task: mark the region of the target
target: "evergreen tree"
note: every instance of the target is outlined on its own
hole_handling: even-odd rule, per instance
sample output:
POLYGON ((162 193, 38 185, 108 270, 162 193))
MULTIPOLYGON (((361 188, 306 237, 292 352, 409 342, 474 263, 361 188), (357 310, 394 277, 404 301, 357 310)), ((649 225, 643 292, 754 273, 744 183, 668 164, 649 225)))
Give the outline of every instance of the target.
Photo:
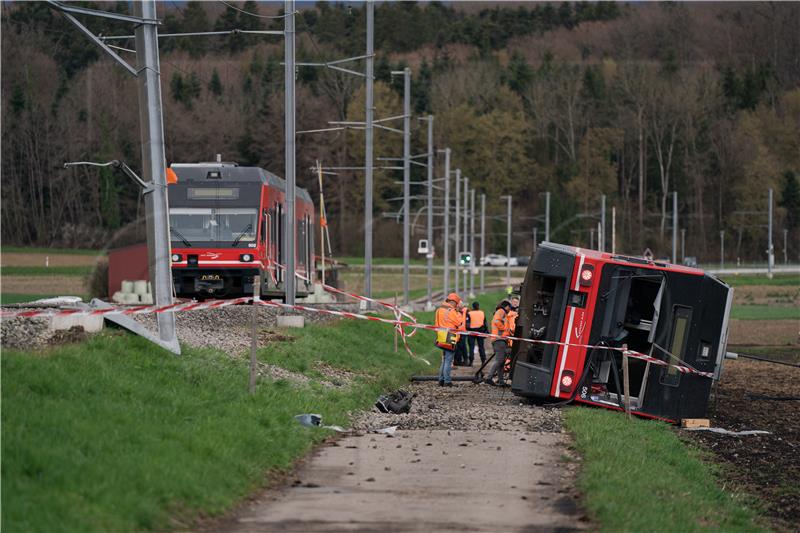
POLYGON ((792 230, 796 228, 800 222, 800 185, 795 173, 791 171, 787 171, 784 175, 784 184, 781 197, 780 206, 786 209, 787 221, 787 229, 792 230))
POLYGON ((208 90, 213 94, 218 97, 222 95, 223 91, 223 86, 218 72, 215 67, 208 85, 208 90))

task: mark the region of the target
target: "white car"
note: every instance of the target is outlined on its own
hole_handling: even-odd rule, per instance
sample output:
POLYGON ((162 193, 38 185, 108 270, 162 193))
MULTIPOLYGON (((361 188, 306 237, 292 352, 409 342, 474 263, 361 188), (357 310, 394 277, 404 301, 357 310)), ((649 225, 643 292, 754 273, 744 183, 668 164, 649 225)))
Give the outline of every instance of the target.
POLYGON ((489 254, 481 259, 480 264, 483 266, 517 266, 517 257, 512 257, 509 265, 508 259, 505 255, 495 254, 489 254))

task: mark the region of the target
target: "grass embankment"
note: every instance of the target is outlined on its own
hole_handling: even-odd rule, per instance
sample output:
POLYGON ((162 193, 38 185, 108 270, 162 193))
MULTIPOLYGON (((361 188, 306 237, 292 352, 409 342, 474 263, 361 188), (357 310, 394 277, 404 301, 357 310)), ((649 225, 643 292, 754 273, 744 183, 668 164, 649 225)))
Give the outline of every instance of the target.
POLYGON ((765 275, 725 275, 719 277, 732 287, 752 285, 787 286, 800 286, 800 275, 780 273, 781 274, 775 274, 773 278, 769 278, 765 275))
MULTIPOLYGON (((247 367, 244 360, 234 360, 214 350, 185 349, 178 358, 133 335, 107 332, 81 344, 58 348, 44 354, 4 351, 2 361, 2 526, 9 531, 104 531, 159 530, 185 526, 198 517, 221 513, 265 483, 265 472, 287 468, 330 432, 300 427, 292 416, 309 412, 321 413, 326 423, 347 425, 349 412, 368 407, 380 392, 405 384, 409 375, 431 368, 401 352, 393 353, 392 327, 369 322, 343 322, 327 326, 312 326, 292 332, 293 342, 272 344, 260 351, 261 358, 312 377, 307 386, 285 381, 260 380, 256 396, 247 394, 247 367), (319 381, 318 360, 358 374, 348 386, 324 388, 319 381)), ((422 332, 411 338, 416 353, 437 361, 430 333, 422 332)))
POLYGON ((629 421, 619 413, 598 409, 576 407, 566 410, 565 417, 567 427, 574 436, 577 449, 583 457, 582 470, 579 481, 589 511, 604 531, 757 531, 761 529, 754 523, 755 514, 737 498, 719 488, 714 473, 714 467, 700 460, 700 452, 681 442, 671 427, 663 423, 636 419, 629 421))
POLYGON ((800 320, 800 308, 792 305, 785 306, 771 305, 733 305, 731 311, 731 318, 735 319, 750 320, 800 320))

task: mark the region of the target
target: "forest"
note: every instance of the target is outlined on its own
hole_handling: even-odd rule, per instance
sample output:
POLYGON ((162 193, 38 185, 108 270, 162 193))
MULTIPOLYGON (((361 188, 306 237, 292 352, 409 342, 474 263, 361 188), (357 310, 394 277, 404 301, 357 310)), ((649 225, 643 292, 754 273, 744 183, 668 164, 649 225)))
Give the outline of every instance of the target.
MULTIPOLYGON (((641 3, 585 2, 542 3, 380 2, 375 5, 375 118, 402 115, 402 78, 390 73, 408 66, 412 71, 412 154, 427 150, 427 125, 419 117, 434 115, 434 149, 452 148, 452 163, 487 200, 488 251, 505 251, 505 195, 513 195, 515 256, 530 253, 534 225, 543 239, 543 192, 551 191, 551 241, 589 246, 603 194, 615 209, 617 251, 638 254, 647 246, 660 256, 669 256, 672 221, 671 193, 678 192, 678 227, 685 231, 686 253, 704 261, 719 261, 721 232, 728 261, 766 261, 768 189, 774 189, 776 261, 783 261, 785 234, 789 262, 800 259, 800 2, 641 3)), ((2 8, 2 244, 102 248, 119 246, 140 223, 145 210, 136 185, 112 170, 83 167, 64 169, 63 162, 123 160, 136 170, 140 160, 136 81, 57 13, 41 2, 4 2, 2 8)), ((284 166, 283 43, 279 36, 238 35, 164 38, 160 48, 167 163, 209 161, 221 153, 223 160, 261 166, 282 176, 284 166)), ((321 63, 365 53, 365 14, 362 3, 301 3, 297 24, 297 61, 321 63)), ((328 128, 330 121, 364 120, 364 78, 325 68, 297 68, 297 130, 328 128)), ((282 3, 159 2, 160 33, 283 28, 283 20, 263 17, 280 14, 282 3)), ((344 171, 326 178, 324 189, 334 252, 344 256, 363 253, 363 172, 344 171)), ((353 130, 297 134, 298 182, 317 198, 319 187, 312 166, 364 166, 364 132, 353 130)), ((375 173, 375 255, 402 255, 396 216, 403 172, 378 168, 375 173)), ((375 130, 375 157, 401 157, 403 137, 391 131, 375 130)), ((84 21, 98 34, 123 35, 132 33, 124 24, 97 19, 84 21)), ((128 2, 85 4, 125 12, 128 2)), ((424 182, 426 169, 414 165, 411 180, 424 182)), ((443 158, 436 157, 436 177, 443 177, 443 158)), ((353 61, 347 67, 363 71, 363 61, 353 61)), ((134 48, 131 40, 114 42, 122 48, 134 48)), ((411 209, 416 213, 424 205, 415 198, 411 209)), ((412 195, 423 195, 424 187, 414 185, 412 195)), ((435 191, 440 213, 442 191, 435 191)))

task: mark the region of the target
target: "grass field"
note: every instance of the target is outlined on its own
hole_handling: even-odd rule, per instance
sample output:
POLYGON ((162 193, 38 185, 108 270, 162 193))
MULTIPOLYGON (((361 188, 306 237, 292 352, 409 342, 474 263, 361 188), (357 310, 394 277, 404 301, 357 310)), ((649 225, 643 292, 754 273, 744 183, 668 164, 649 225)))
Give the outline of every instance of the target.
POLYGON ((734 287, 750 285, 783 286, 800 286, 800 275, 794 274, 776 274, 771 280, 765 275, 727 275, 719 277, 728 284, 734 287))
POLYGON ((575 439, 575 446, 583 458, 579 486, 585 497, 586 506, 603 531, 681 531, 760 531, 754 521, 755 513, 744 504, 743 500, 720 489, 712 466, 702 461, 700 453, 680 441, 670 426, 662 423, 635 419, 630 422, 620 413, 594 408, 574 407, 565 412, 566 426, 575 439))
POLYGON ((790 305, 786 306, 768 305, 734 305, 731 310, 731 318, 747 320, 800 320, 800 308, 790 305))
MULTIPOLYGON (((246 365, 215 351, 187 349, 177 358, 134 336, 121 333, 101 334, 82 344, 59 348, 42 355, 4 350, 2 361, 2 490, 3 528, 9 531, 117 531, 178 529, 189 525, 198 517, 222 512, 263 484, 265 472, 285 469, 329 433, 324 430, 312 430, 299 426, 292 416, 313 411, 322 414, 326 423, 347 425, 348 413, 369 406, 380 392, 403 384, 410 375, 432 368, 392 349, 392 328, 364 322, 309 327, 297 333, 295 341, 260 351, 262 358, 318 378, 312 362, 319 360, 360 374, 349 387, 323 388, 315 378, 305 387, 286 381, 261 381, 256 396, 248 395, 246 365)), ((430 335, 418 334, 411 340, 418 354, 437 359, 430 335)))

